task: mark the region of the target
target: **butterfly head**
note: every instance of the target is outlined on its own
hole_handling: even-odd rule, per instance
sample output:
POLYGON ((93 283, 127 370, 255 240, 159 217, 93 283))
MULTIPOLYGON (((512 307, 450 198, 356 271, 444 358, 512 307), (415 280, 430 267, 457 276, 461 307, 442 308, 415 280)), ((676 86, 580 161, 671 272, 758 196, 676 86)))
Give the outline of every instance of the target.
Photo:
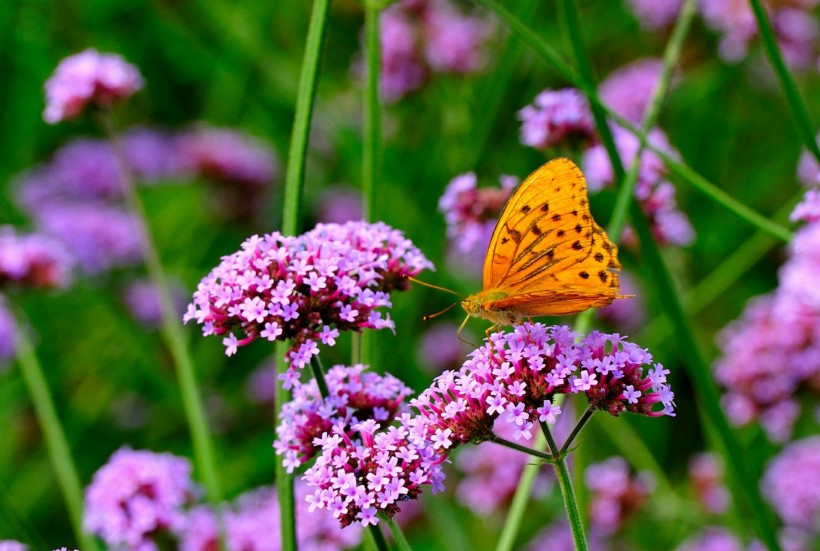
POLYGON ((507 297, 507 293, 495 290, 486 290, 467 297, 461 301, 461 305, 470 317, 479 317, 490 321, 497 325, 512 325, 519 322, 521 318, 516 312, 509 310, 494 307, 494 302, 507 297))

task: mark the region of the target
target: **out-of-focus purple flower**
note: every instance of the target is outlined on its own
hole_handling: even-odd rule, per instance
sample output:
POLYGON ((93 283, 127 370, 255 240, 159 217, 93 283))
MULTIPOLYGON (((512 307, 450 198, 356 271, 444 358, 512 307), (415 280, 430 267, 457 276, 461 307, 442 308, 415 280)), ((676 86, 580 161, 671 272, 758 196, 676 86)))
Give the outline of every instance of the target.
POLYGON ((469 347, 462 339, 469 342, 470 336, 458 336, 458 326, 451 323, 438 323, 425 331, 421 338, 417 348, 417 361, 420 366, 435 373, 439 373, 446 369, 454 369, 460 366, 469 351, 469 347))
POLYGON ((421 87, 426 78, 426 70, 423 65, 421 57, 416 47, 417 31, 411 17, 403 11, 400 4, 394 4, 383 11, 380 16, 381 65, 380 84, 380 94, 385 103, 393 103, 408 93, 421 87))
POLYGON ((405 413, 395 419, 396 424, 369 419, 352 426, 354 433, 349 436, 339 425, 315 440, 315 445, 321 447, 321 451, 312 467, 307 470, 303 478, 314 492, 306 497, 311 509, 325 509, 329 510, 343 527, 356 523, 366 526, 378 524, 380 513, 392 518, 399 512, 401 503, 418 498, 424 486, 430 486, 433 493, 442 492, 444 475, 441 464, 446 458, 446 453, 436 435, 430 437, 429 421, 424 417, 405 413))
MULTIPOLYGON (((565 519, 559 519, 537 533, 526 547, 526 551, 575 551, 576 547, 574 541, 569 525, 565 519)), ((603 551, 611 548, 595 526, 590 526, 587 530, 586 536, 588 549, 591 551, 603 551)))
POLYGON ((513 427, 515 439, 527 438, 539 421, 554 423, 561 409, 553 401, 560 394, 584 394, 591 406, 616 416, 625 411, 653 417, 674 414, 673 394, 666 382, 667 371, 659 364, 651 365, 652 357, 648 351, 624 340, 617 334, 608 335, 595 331, 575 342, 577 335, 566 326, 545 326, 539 323, 525 323, 514 327, 512 333, 497 332, 490 334, 484 345, 474 351, 458 372, 447 371, 435 379, 432 385, 410 403, 430 420, 429 432, 437 437, 437 446, 450 449, 469 442, 476 443, 491 439, 495 422, 499 417, 513 427))
POLYGON ((768 465, 761 484, 763 493, 769 502, 786 525, 806 531, 816 537, 820 537, 820 493, 816 490, 820 484, 820 435, 811 437, 789 443, 781 453, 772 460, 768 465))
MULTIPOLYGON (((666 180, 666 169, 661 159, 651 151, 645 150, 641 157, 635 191, 635 195, 644 212, 649 219, 653 235, 660 244, 689 245, 694 239, 694 231, 685 214, 677 209, 674 186, 666 180)), ((590 191, 596 191, 608 186, 612 185, 614 176, 609 158, 603 146, 599 144, 591 147, 584 153, 583 168, 590 191)), ((616 147, 626 167, 632 164, 639 149, 639 140, 629 132, 615 125, 613 131, 616 147)), ((653 145, 676 156, 663 132, 657 128, 650 131, 648 138, 653 145)))
POLYGON ((330 433, 344 434, 353 438, 355 426, 370 420, 380 423, 390 422, 404 405, 404 399, 413 392, 398 379, 389 374, 383 376, 372 372, 365 372, 366 366, 358 364, 350 367, 338 365, 331 368, 325 375, 329 396, 323 400, 315 379, 294 389, 292 400, 283 405, 276 432, 278 437, 274 444, 277 454, 284 456, 283 463, 290 474, 320 451, 318 443, 330 433))
POLYGON ((440 0, 430 2, 424 21, 425 41, 424 48, 427 61, 434 71, 465 74, 481 71, 486 66, 486 57, 485 44, 491 35, 492 27, 489 21, 475 16, 462 15, 450 2, 440 0))
POLYGON ((120 101, 129 97, 143 87, 143 80, 137 68, 127 62, 118 54, 103 54, 91 48, 62 60, 45 84, 46 98, 46 106, 43 116, 45 121, 51 124, 77 117, 89 106, 105 109, 120 101))
POLYGON ((595 129, 590 108, 585 96, 579 90, 572 88, 559 90, 543 90, 535 99, 532 105, 527 105, 518 112, 517 116, 522 122, 520 137, 522 144, 541 150, 552 147, 561 146, 574 149, 592 142, 595 138, 595 129))
POLYGON ((289 370, 282 378, 287 389, 298 381, 300 370, 319 352, 318 343, 333 346, 340 331, 393 328, 393 322, 376 309, 391 306, 389 292, 409 288, 408 278, 433 265, 402 233, 382 223, 349 222, 345 224, 320 224, 313 230, 298 237, 286 237, 277 232, 260 237, 255 235, 244 242, 240 251, 228 256, 200 282, 183 320, 203 324, 203 335, 222 335, 227 355, 233 355, 238 348, 262 337, 268 341, 291 340, 291 346, 287 355, 289 370))
POLYGON ((340 185, 336 185, 327 188, 323 191, 315 209, 317 222, 326 223, 335 223, 339 224, 347 222, 360 220, 363 218, 363 214, 361 194, 355 190, 346 186, 340 185))
POLYGON ((136 178, 141 183, 150 183, 165 179, 179 179, 188 176, 188 169, 179 150, 178 137, 170 132, 150 128, 136 127, 128 130, 122 137, 122 143, 124 154, 131 170, 136 178))
POLYGON ((682 0, 626 0, 627 4, 635 15, 643 28, 649 30, 657 30, 671 25, 676 19, 682 4, 682 0))
POLYGON ((820 188, 808 190, 805 194, 803 199, 794 209, 790 216, 790 220, 795 221, 801 221, 813 223, 820 223, 820 188))
MULTIPOLYGON (((456 498, 464 506, 472 510, 476 515, 488 516, 510 502, 519 484, 523 468, 532 461, 531 457, 516 450, 490 442, 486 442, 474 447, 461 447, 454 459, 454 465, 463 475, 456 488, 456 498)), ((541 470, 538 475, 531 495, 535 498, 545 495, 550 490, 552 479, 548 470, 541 470)), ((493 431, 499 436, 511 441, 514 437, 514 430, 509 424, 502 421, 496 421, 493 431)), ((528 447, 534 447, 534 438, 524 438, 517 443, 528 447)), ((566 419, 572 418, 567 414, 566 419)))
POLYGON ((37 224, 44 233, 51 235, 62 241, 85 273, 95 275, 119 267, 135 265, 142 261, 142 226, 135 217, 117 207, 101 202, 56 202, 44 205, 34 214, 37 224))
POLYGON ((746 551, 740 540, 731 532, 724 528, 714 527, 707 527, 703 531, 681 543, 676 549, 676 551, 746 551))
POLYGON ((61 243, 50 237, 34 233, 30 234, 18 234, 13 226, 0 226, 0 288, 11 285, 35 288, 58 288, 67 286, 70 281, 70 274, 73 264, 71 258, 61 243))
MULTIPOLYGON (((804 186, 811 187, 820 186, 820 165, 811 153, 805 150, 804 150, 799 159, 797 170, 798 179, 804 186)), ((820 134, 817 138, 820 144, 820 134)))
POLYGON ((271 358, 264 363, 250 374, 247 379, 245 385, 245 394, 250 402, 258 404, 274 404, 277 375, 275 359, 271 358))
POLYGON ((459 252, 466 254, 477 249, 483 254, 487 247, 498 217, 506 201, 519 181, 517 178, 505 175, 500 178, 500 188, 477 188, 477 176, 472 171, 457 176, 448 183, 439 201, 438 208, 444 214, 447 227, 447 236, 459 252))
POLYGON ((731 496, 723 482, 724 476, 724 468, 722 460, 717 453, 706 452, 695 455, 689 462, 689 475, 695 497, 705 510, 713 514, 720 514, 726 511, 731 501, 731 496))
POLYGON ((0 543, 0 551, 28 551, 28 546, 18 541, 12 540, 2 540, 0 543))
MULTIPOLYGON (((661 74, 663 64, 660 59, 652 58, 643 58, 618 69, 610 74, 599 86, 599 93, 601 100, 618 114, 630 121, 636 123, 641 122, 661 74)), ((663 4, 663 1, 654 0, 650 3, 663 4)))
POLYGON ((617 531, 637 508, 641 506, 647 499, 654 487, 654 482, 648 473, 642 473, 636 476, 631 474, 629 466, 622 457, 613 457, 604 461, 589 465, 585 472, 585 482, 590 491, 590 520, 603 534, 608 535, 617 531))
MULTIPOLYGON (((775 7, 767 6, 768 13, 777 40, 787 63, 797 69, 806 69, 815 65, 818 51, 817 40, 820 30, 811 10, 817 5, 816 0, 811 0, 804 2, 784 3, 775 7)), ((722 34, 719 44, 719 52, 722 58, 730 62, 736 62, 746 57, 750 43, 758 37, 754 15, 748 3, 731 0, 710 0, 700 2, 700 9, 704 19, 709 27, 722 34)))
MULTIPOLYGON (((155 286, 150 280, 144 279, 130 282, 122 295, 128 309, 137 321, 150 328, 157 328, 162 324, 163 318, 159 295, 155 286)), ((171 299, 180 317, 185 312, 186 300, 186 292, 180 283, 174 281, 171 285, 171 299)))
MULTIPOLYGON (((231 550, 252 551, 277 551, 281 549, 279 522, 280 517, 278 500, 275 488, 265 487, 249 491, 241 495, 228 507, 223 510, 223 520, 227 548, 231 550)), ((310 492, 304 483, 296 481, 294 490, 296 495, 296 532, 298 547, 306 551, 326 551, 350 548, 360 544, 362 531, 357 527, 341 529, 331 515, 325 512, 310 513, 305 499, 310 492)), ((218 526, 215 515, 209 507, 203 506, 195 509, 189 514, 186 527, 180 538, 180 551, 211 551, 218 547, 218 526)))
POLYGON ((624 295, 634 295, 624 300, 618 300, 607 306, 596 310, 597 317, 608 321, 620 331, 632 333, 642 326, 646 318, 646 311, 640 290, 640 286, 634 276, 630 273, 622 270, 619 278, 620 292, 624 295))
POLYGON ((156 453, 123 448, 114 453, 107 463, 96 472, 90 486, 86 488, 84 528, 99 537, 110 547, 151 551, 157 549, 153 538, 181 530, 185 524, 184 509, 193 499, 196 489, 191 480, 191 467, 188 460, 166 453, 156 453))
POLYGON ((2 371, 5 363, 14 357, 16 353, 17 341, 17 326, 13 315, 7 308, 2 295, 0 295, 0 371, 2 371))

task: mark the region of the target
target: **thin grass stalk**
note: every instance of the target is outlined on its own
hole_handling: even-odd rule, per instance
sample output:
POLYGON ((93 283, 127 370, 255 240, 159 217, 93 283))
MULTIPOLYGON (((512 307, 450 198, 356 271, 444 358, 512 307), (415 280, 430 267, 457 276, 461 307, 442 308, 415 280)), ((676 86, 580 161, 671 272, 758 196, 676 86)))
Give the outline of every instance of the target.
MULTIPOLYGON (((330 0, 314 0, 296 98, 295 112, 288 157, 288 163, 285 181, 283 218, 282 231, 284 235, 295 235, 300 231, 303 188, 310 124, 312 116, 318 80, 321 51, 325 33, 330 0)), ((293 478, 284 467, 282 460, 275 463, 275 472, 280 511, 280 527, 282 547, 283 551, 292 551, 297 549, 295 522, 295 508, 293 488, 293 478)), ((277 382, 275 385, 274 424, 278 424, 282 406, 290 400, 290 393, 277 382)), ((283 374, 287 368, 287 364, 284 360, 287 347, 286 343, 277 343, 276 349, 277 359, 277 374, 283 374)))
POLYGON ((763 5, 760 0, 750 0, 750 4, 754 13, 758 29, 764 49, 782 87, 797 127, 798 132, 805 146, 819 163, 820 161, 820 149, 815 137, 815 126, 812 120, 809 110, 798 89, 795 81, 784 60, 772 28, 771 23, 763 5))
POLYGON ((205 487, 208 501, 218 510, 221 499, 221 486, 216 465, 214 447, 208 427, 204 407, 198 385, 196 371, 182 328, 180 317, 175 310, 169 288, 168 279, 155 242, 149 230, 145 210, 139 196, 121 143, 115 131, 109 113, 101 113, 99 120, 111 144, 123 185, 123 193, 128 210, 136 217, 142 234, 142 249, 149 277, 157 292, 162 315, 162 333, 176 366, 175 370, 185 413, 193 443, 195 462, 205 487))
MULTIPOLYGON (((528 46, 547 61, 561 78, 574 85, 586 93, 591 105, 600 107, 609 118, 637 137, 644 143, 648 138, 640 130, 603 104, 597 94, 596 90, 584 84, 574 69, 561 58, 559 54, 525 23, 515 16, 495 0, 473 0, 494 13, 512 30, 521 37, 528 46)), ((752 225, 771 232, 781 239, 789 232, 782 228, 773 228, 771 224, 764 223, 766 217, 750 215, 753 211, 735 199, 721 192, 719 188, 682 163, 675 162, 676 167, 670 164, 673 159, 649 143, 647 148, 658 154, 667 166, 685 182, 699 189, 729 211, 752 225), (694 175, 698 175, 698 182, 693 182, 690 178, 694 175), (687 170, 680 170, 683 166, 687 170)))
POLYGON ((68 511, 74 534, 83 550, 97 551, 98 547, 94 538, 84 532, 82 523, 83 513, 83 503, 82 490, 75 463, 73 459, 49 389, 41 365, 38 360, 28 336, 28 326, 22 323, 22 318, 18 313, 18 328, 16 356, 43 434, 51 464, 68 511))

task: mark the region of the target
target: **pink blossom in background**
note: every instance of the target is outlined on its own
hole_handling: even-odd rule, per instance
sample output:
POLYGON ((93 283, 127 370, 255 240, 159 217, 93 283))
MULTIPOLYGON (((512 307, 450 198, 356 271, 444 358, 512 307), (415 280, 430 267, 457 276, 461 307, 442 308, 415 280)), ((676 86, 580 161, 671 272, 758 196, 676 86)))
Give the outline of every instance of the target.
POLYGON ((0 551, 28 551, 28 546, 18 541, 12 540, 0 540, 0 551))
POLYGON ((180 531, 186 524, 184 508, 192 502, 198 491, 191 480, 191 466, 188 460, 166 453, 156 453, 122 448, 111 456, 108 462, 95 473, 92 481, 85 491, 84 528, 101 539, 112 548, 138 549, 149 551, 157 549, 154 538, 180 531))
POLYGON ((724 483, 724 468, 722 460, 718 454, 710 452, 706 452, 695 455, 689 462, 689 476, 695 497, 708 513, 721 514, 726 512, 731 502, 731 495, 724 483))
POLYGON ((649 473, 632 474, 626 461, 620 457, 613 457, 601 462, 592 464, 586 468, 584 479, 590 494, 589 513, 591 523, 606 536, 619 530, 623 525, 646 500, 654 489, 654 481, 649 473))
POLYGON ((682 0, 626 0, 626 4, 635 15, 642 27, 647 30, 658 30, 672 25, 676 19, 680 10, 682 4, 682 0))
POLYGON ((633 333, 641 328, 646 320, 647 314, 643 298, 644 294, 641 286, 633 274, 622 269, 619 276, 620 294, 633 296, 613 301, 610 305, 595 310, 596 317, 610 323, 621 332, 633 333))
MULTIPOLYGON (((148 328, 155 329, 162 325, 163 317, 159 294, 153 283, 147 279, 131 281, 126 287, 123 293, 123 299, 126 306, 136 321, 148 328)), ((169 283, 172 303, 178 315, 177 319, 181 318, 186 308, 186 292, 184 288, 179 282, 174 281, 169 283)))
MULTIPOLYGON (((746 547, 742 543, 738 537, 727 529, 718 527, 707 527, 699 533, 687 539, 678 546, 675 551, 747 551, 746 547)), ((751 546, 748 551, 752 551, 751 546)))
POLYGON ((417 362, 423 369, 437 374, 446 369, 454 369, 460 367, 471 347, 463 340, 470 342, 473 337, 466 333, 458 334, 459 325, 442 321, 430 327, 423 334, 417 347, 416 356, 417 362))
MULTIPOLYGON (((561 518, 554 521, 536 534, 525 548, 526 551, 576 551, 576 549, 570 527, 566 520, 561 518)), ((586 530, 587 544, 589 551, 604 551, 615 548, 605 538, 595 526, 588 526, 586 530)))
POLYGON ((46 98, 46 106, 43 116, 46 122, 52 124, 77 117, 89 106, 107 108, 120 101, 129 97, 143 87, 143 80, 137 68, 125 61, 121 56, 114 54, 103 54, 91 48, 62 60, 45 84, 46 98))
POLYGON ((425 43, 424 48, 425 56, 432 70, 436 72, 466 74, 477 72, 485 68, 487 62, 485 44, 494 29, 489 20, 474 16, 461 14, 453 5, 444 0, 429 1, 424 20, 425 43))
POLYGON ((541 150, 553 147, 563 147, 574 149, 581 145, 585 145, 595 140, 595 127, 590 108, 585 96, 579 90, 572 88, 559 90, 545 90, 537 95, 532 105, 527 105, 517 113, 517 118, 522 121, 520 136, 522 144, 541 150))
POLYGON ((274 403, 275 391, 275 387, 277 378, 276 363, 275 359, 271 358, 253 371, 247 378, 244 386, 247 399, 252 403, 264 405, 274 403))
MULTIPOLYGON (((812 154, 806 150, 803 150, 799 159, 797 170, 798 181, 807 187, 820 186, 820 165, 812 154)), ((816 137, 820 143, 820 134, 816 137)))
POLYGON ((794 222, 800 221, 807 222, 816 223, 820 222, 820 188, 811 189, 806 192, 802 201, 794 209, 790 216, 790 220, 794 222))
POLYGON ((387 103, 393 103, 408 93, 421 87, 426 78, 426 70, 422 63, 421 55, 416 49, 417 30, 410 16, 403 11, 400 3, 396 3, 384 10, 380 16, 381 63, 380 86, 380 92, 382 100, 387 103))
MULTIPOLYGON (((599 87, 599 94, 602 101, 616 113, 636 124, 641 122, 661 75, 662 69, 662 60, 655 58, 642 58, 620 68, 609 74, 599 87)), ((653 0, 653 3, 663 4, 663 1, 653 0)))
POLYGON ((125 156, 129 166, 135 177, 141 183, 151 183, 166 179, 182 180, 190 176, 184 159, 180 152, 179 136, 169 131, 144 127, 135 127, 127 130, 123 135, 121 141, 125 156))
POLYGON ((15 357, 17 345, 17 325, 13 315, 7 307, 2 295, 0 295, 0 372, 2 372, 7 362, 15 357))
POLYGON ((63 245, 51 237, 34 233, 27 234, 19 233, 13 226, 3 225, 0 229, 0 288, 11 285, 43 289, 66 287, 70 283, 73 261, 63 245))
POLYGON ((762 492, 784 523, 791 528, 798 529, 815 538, 820 537, 820 494, 817 490, 820 485, 820 436, 811 436, 790 443, 768 464, 761 483, 762 492))
POLYGON ((363 219, 363 212, 361 192, 349 187, 342 185, 335 185, 327 188, 322 191, 318 201, 314 208, 317 222, 341 224, 350 221, 357 221, 363 219))

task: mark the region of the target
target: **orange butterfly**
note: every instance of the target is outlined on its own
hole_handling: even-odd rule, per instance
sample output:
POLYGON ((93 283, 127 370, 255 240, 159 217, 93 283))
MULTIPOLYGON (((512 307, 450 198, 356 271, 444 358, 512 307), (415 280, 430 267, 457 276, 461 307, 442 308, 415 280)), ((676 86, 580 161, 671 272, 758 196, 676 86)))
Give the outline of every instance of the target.
POLYGON ((524 317, 573 314, 595 307, 603 307, 624 296, 619 295, 617 247, 591 216, 585 179, 580 169, 569 159, 559 158, 548 162, 529 175, 508 200, 498 220, 486 254, 483 271, 483 290, 462 300, 461 304, 468 316, 481 317, 493 322, 494 326, 518 324, 524 317))

